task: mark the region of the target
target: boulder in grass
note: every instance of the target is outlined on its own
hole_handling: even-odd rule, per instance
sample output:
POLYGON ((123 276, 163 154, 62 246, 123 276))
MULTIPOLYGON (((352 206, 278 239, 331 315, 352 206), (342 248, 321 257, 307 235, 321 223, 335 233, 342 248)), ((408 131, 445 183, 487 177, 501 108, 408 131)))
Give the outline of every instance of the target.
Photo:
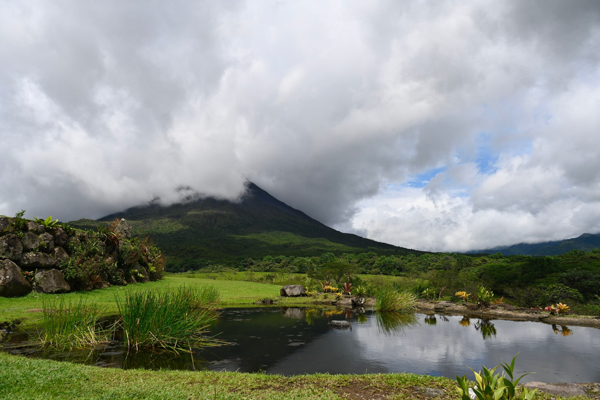
POLYGON ((36 275, 37 282, 36 291, 48 294, 63 293, 70 292, 71 289, 69 284, 65 280, 61 272, 56 269, 49 270, 39 271, 36 275))
POLYGON ((297 297, 306 296, 306 289, 301 285, 286 285, 281 288, 280 292, 280 296, 285 297, 297 297))
POLYGON ((24 277, 20 268, 13 262, 9 260, 0 260, 0 297, 16 297, 25 295, 31 291, 31 286, 28 281, 24 277))

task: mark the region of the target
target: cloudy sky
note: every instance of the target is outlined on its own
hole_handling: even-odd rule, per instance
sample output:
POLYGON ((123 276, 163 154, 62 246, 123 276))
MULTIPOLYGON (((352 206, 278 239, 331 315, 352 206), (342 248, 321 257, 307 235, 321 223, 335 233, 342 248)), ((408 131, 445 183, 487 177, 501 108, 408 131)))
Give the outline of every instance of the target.
POLYGON ((600 231, 600 7, 599 1, 322 1, 160 1, 0 0, 0 214, 11 215, 26 208, 26 217, 53 215, 64 221, 101 216, 160 197, 166 205, 191 191, 224 198, 239 198, 248 179, 290 205, 335 228, 405 247, 438 251, 460 251, 509 244, 561 239, 600 231))

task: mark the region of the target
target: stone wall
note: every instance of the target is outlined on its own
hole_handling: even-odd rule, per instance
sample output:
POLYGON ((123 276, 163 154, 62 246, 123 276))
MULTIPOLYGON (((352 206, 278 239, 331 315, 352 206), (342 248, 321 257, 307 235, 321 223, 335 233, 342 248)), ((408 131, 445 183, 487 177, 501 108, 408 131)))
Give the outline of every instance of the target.
POLYGON ((116 284, 121 285, 143 281, 161 279, 163 270, 162 257, 157 249, 146 241, 131 238, 130 227, 125 220, 116 221, 103 232, 87 231, 73 228, 65 224, 44 224, 19 218, 0 216, 0 296, 7 297, 22 296, 33 290, 48 293, 57 293, 75 290, 90 290, 116 284))

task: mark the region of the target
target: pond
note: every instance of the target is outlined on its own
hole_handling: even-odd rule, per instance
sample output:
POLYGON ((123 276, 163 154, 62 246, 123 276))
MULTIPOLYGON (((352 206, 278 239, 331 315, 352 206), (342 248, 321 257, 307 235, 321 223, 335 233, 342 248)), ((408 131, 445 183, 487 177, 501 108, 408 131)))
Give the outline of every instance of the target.
POLYGON ((289 375, 317 373, 352 374, 403 372, 450 377, 466 374, 472 380, 473 376, 468 367, 479 370, 482 364, 488 367, 496 366, 501 360, 510 361, 515 354, 520 353, 516 363, 516 373, 536 372, 524 378, 523 382, 534 380, 548 382, 600 382, 600 365, 597 361, 597 354, 600 347, 600 330, 595 328, 556 326, 537 322, 519 322, 503 320, 487 320, 451 315, 410 314, 402 317, 386 317, 371 311, 360 313, 344 310, 262 308, 258 309, 225 309, 212 332, 221 332, 217 337, 231 344, 225 346, 195 351, 193 355, 152 351, 128 352, 116 341, 96 350, 57 352, 24 346, 26 335, 11 335, 4 344, 4 351, 38 357, 77 362, 107 367, 128 368, 234 371, 289 375), (333 329, 329 322, 334 320, 348 320, 351 324, 349 329, 333 329))

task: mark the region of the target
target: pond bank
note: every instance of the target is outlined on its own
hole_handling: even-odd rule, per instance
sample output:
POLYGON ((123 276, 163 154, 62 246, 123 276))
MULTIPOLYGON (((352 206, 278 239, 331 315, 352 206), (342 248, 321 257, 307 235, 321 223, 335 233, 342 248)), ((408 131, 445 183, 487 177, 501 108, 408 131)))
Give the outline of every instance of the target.
POLYGON ((457 314, 478 317, 484 317, 520 321, 537 321, 551 324, 566 325, 600 328, 600 317, 572 315, 556 316, 544 311, 539 311, 516 307, 507 304, 493 305, 483 310, 471 307, 467 305, 454 303, 446 301, 418 300, 416 306, 418 310, 427 313, 444 313, 457 314))

